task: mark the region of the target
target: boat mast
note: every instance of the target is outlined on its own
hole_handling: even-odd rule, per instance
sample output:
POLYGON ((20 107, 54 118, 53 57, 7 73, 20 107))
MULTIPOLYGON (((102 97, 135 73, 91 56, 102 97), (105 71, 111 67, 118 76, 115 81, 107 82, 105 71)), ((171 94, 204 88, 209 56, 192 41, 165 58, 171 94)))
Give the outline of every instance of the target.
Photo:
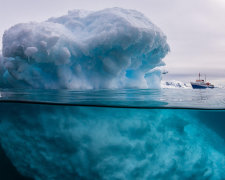
POLYGON ((206 74, 205 76, 205 83, 206 81, 206 74))
POLYGON ((199 73, 199 81, 200 79, 200 71, 199 73))

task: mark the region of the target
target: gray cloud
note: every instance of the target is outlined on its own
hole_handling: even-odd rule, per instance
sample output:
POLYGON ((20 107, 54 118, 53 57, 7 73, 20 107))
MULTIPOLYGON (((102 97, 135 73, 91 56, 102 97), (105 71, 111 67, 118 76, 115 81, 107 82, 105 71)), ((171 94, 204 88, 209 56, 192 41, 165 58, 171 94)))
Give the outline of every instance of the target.
POLYGON ((185 73, 189 73, 194 67, 198 72, 198 69, 207 73, 210 71, 217 73, 217 69, 225 69, 225 65, 224 61, 225 53, 225 1, 221 0, 173 0, 169 1, 165 0, 142 0, 141 2, 138 0, 122 0, 110 0, 106 1, 100 0, 93 1, 89 0, 77 1, 79 0, 55 0, 53 6, 51 1, 38 0, 40 1, 28 0, 22 0, 18 1, 10 0, 0 0, 0 23, 0 34, 3 34, 4 30, 15 24, 20 22, 41 21, 53 16, 59 16, 66 13, 70 9, 79 9, 96 10, 108 7, 113 7, 117 6, 130 9, 135 9, 142 12, 161 28, 163 32, 167 35, 169 43, 171 47, 171 52, 165 59, 168 68, 171 73, 176 73, 183 69, 185 73))

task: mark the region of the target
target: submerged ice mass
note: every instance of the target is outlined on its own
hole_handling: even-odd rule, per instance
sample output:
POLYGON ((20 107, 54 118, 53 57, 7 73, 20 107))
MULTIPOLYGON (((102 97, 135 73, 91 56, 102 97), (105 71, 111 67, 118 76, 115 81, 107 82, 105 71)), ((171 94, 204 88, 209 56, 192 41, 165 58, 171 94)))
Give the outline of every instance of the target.
POLYGON ((76 89, 120 88, 140 88, 157 87, 160 83, 160 73, 156 72, 148 72, 158 66, 164 65, 163 58, 169 51, 169 47, 166 41, 166 36, 151 22, 141 13, 134 10, 129 10, 118 8, 111 8, 95 12, 89 12, 77 10, 73 11, 69 11, 67 15, 56 18, 51 18, 44 22, 39 23, 35 22, 20 24, 15 25, 5 32, 3 38, 3 56, 1 59, 0 66, 1 83, 8 87, 25 87, 55 89, 61 88, 76 89))
POLYGON ((224 131, 217 135, 219 128, 216 124, 224 126, 223 119, 225 111, 205 111, 157 109, 110 108, 67 106, 61 106, 29 104, 20 104, 0 103, 0 110, 1 115, 0 124, 0 138, 1 144, 13 164, 18 170, 22 174, 28 177, 32 177, 37 180, 43 180, 62 179, 66 180, 77 179, 106 179, 104 180, 119 179, 124 180, 151 179, 155 180, 162 179, 174 180, 175 179, 182 179, 186 180, 195 179, 205 179, 216 180, 225 178, 224 163, 225 165, 225 154, 224 131))

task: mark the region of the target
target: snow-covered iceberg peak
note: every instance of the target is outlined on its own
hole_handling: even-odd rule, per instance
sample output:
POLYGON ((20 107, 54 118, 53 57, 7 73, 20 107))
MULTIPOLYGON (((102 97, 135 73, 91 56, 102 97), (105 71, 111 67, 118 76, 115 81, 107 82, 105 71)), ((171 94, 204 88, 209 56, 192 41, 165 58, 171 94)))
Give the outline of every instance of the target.
POLYGON ((112 8, 94 12, 83 11, 79 10, 69 11, 67 15, 56 18, 51 18, 44 22, 39 23, 35 22, 20 24, 15 25, 5 32, 3 38, 3 59, 1 63, 5 70, 2 76, 2 83, 11 87, 21 87, 44 88, 54 89, 61 88, 77 89, 110 88, 148 88, 151 81, 151 75, 147 75, 150 70, 158 66, 164 65, 162 59, 169 52, 169 47, 166 41, 166 36, 151 22, 141 13, 134 10, 129 10, 118 8, 112 8))

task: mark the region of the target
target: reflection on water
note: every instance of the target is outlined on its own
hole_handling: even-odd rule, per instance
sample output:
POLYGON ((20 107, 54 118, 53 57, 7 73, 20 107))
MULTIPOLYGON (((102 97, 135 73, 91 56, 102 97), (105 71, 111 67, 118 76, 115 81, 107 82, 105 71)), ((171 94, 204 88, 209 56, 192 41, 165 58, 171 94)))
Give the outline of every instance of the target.
POLYGON ((200 108, 223 109, 225 108, 225 91, 222 89, 217 88, 213 89, 200 89, 202 90, 194 89, 196 90, 190 89, 135 89, 113 90, 92 90, 82 91, 60 90, 11 90, 1 89, 1 95, 0 100, 19 100, 41 102, 64 103, 72 104, 76 104, 83 105, 81 104, 92 105, 102 105, 121 106, 144 107, 169 107, 200 108))

